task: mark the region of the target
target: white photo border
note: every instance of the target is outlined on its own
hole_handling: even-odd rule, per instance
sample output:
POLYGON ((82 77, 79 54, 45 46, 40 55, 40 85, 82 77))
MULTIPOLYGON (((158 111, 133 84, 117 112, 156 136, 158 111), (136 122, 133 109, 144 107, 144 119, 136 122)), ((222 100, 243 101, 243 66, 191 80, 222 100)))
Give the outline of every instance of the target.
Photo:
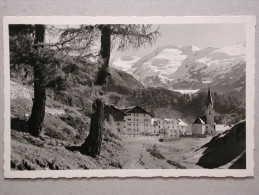
POLYGON ((132 16, 121 16, 117 17, 103 16, 90 17, 86 16, 4 16, 3 21, 4 59, 4 145, 4 174, 5 178, 79 178, 83 177, 87 178, 96 177, 177 177, 254 177, 254 115, 255 111, 254 107, 255 93, 255 85, 254 81, 255 69, 255 34, 256 16, 167 16, 163 17, 157 16, 142 17, 132 16), (220 23, 242 23, 246 24, 246 129, 249 131, 246 131, 246 169, 103 169, 81 170, 46 170, 24 171, 11 170, 10 161, 11 163, 11 142, 10 113, 10 72, 9 49, 9 40, 8 25, 11 24, 81 24, 213 24, 220 23))

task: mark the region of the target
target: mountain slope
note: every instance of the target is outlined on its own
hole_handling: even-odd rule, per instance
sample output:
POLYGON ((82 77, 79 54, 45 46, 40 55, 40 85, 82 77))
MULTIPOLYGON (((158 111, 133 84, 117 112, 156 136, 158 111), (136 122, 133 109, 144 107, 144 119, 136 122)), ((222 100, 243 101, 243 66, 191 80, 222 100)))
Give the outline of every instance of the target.
POLYGON ((204 49, 200 49, 194 46, 180 47, 169 45, 162 47, 160 47, 137 61, 131 60, 126 69, 122 69, 131 74, 145 86, 148 87, 162 87, 174 90, 197 90, 207 88, 209 83, 217 92, 224 93, 228 93, 232 91, 244 101, 244 96, 243 94, 245 86, 245 80, 246 60, 245 43, 240 43, 220 48, 213 48, 209 47, 204 49))
POLYGON ((134 90, 140 89, 144 89, 144 86, 131 75, 123 71, 112 68, 110 68, 110 71, 111 75, 108 79, 107 88, 107 90, 112 92, 116 92, 120 94, 128 94, 132 92, 134 90))
POLYGON ((204 145, 202 148, 206 148, 206 149, 203 153, 203 155, 199 160, 197 164, 205 168, 217 168, 223 166, 229 165, 231 166, 226 168, 237 168, 244 169, 246 168, 245 155, 246 146, 245 142, 246 138, 246 122, 242 121, 230 129, 212 138, 211 141, 204 145))

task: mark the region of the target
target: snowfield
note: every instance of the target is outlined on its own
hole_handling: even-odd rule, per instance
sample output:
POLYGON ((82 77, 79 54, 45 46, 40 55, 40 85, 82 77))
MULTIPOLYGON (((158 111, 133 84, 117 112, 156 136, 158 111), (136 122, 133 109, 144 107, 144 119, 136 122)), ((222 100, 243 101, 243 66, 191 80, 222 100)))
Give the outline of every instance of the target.
POLYGON ((197 90, 174 90, 172 91, 180 92, 182 94, 193 94, 199 91, 199 89, 195 89, 197 90))

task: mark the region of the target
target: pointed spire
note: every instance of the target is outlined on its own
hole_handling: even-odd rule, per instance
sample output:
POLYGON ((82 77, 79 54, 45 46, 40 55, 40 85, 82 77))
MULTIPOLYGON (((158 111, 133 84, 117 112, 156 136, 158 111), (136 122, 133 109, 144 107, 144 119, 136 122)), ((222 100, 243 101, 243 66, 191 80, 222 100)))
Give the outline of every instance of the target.
POLYGON ((207 107, 210 105, 212 105, 213 108, 213 103, 211 94, 210 89, 210 83, 209 85, 207 97, 207 107))

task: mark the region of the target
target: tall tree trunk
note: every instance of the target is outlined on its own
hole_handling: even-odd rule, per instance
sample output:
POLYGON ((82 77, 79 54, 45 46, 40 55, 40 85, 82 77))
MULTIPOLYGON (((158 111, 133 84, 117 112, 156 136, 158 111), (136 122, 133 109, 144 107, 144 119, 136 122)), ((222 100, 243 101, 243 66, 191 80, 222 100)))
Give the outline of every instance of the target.
POLYGON ((97 74, 97 78, 95 84, 96 85, 102 86, 106 84, 107 81, 107 77, 110 75, 109 70, 110 51, 111 43, 111 33, 110 26, 108 25, 103 25, 100 27, 102 35, 101 36, 101 48, 100 53, 101 57, 100 62, 101 66, 100 69, 97 74))
POLYGON ((89 156, 95 157, 99 155, 101 151, 102 139, 103 124, 104 114, 104 106, 103 102, 99 99, 96 99, 93 104, 93 109, 95 112, 91 117, 90 131, 88 136, 85 141, 82 145, 81 148, 81 152, 84 154, 91 155, 89 156))
MULTIPOLYGON (((92 115, 91 119, 90 132, 84 143, 82 144, 81 148, 81 152, 84 154, 91 155, 89 156, 95 157, 99 155, 101 151, 102 137, 103 126, 104 110, 104 105, 101 99, 96 99, 93 104, 93 109, 96 112, 92 115)), ((101 54, 100 64, 101 66, 97 74, 97 78, 95 84, 104 87, 106 86, 107 78, 110 75, 109 70, 110 49, 111 45, 111 33, 110 26, 108 25, 101 25, 100 28, 102 34, 101 35, 101 45, 100 56, 101 54)))
MULTIPOLYGON (((30 134, 34 136, 38 136, 40 133, 43 125, 45 113, 46 90, 45 88, 44 77, 44 73, 45 65, 41 63, 40 63, 38 59, 36 59, 34 65, 34 94, 33 105, 31 115, 28 121, 27 122, 30 134)), ((44 42, 45 29, 45 25, 35 25, 35 49, 37 49, 39 55, 39 50, 40 46, 36 45, 44 42)))

